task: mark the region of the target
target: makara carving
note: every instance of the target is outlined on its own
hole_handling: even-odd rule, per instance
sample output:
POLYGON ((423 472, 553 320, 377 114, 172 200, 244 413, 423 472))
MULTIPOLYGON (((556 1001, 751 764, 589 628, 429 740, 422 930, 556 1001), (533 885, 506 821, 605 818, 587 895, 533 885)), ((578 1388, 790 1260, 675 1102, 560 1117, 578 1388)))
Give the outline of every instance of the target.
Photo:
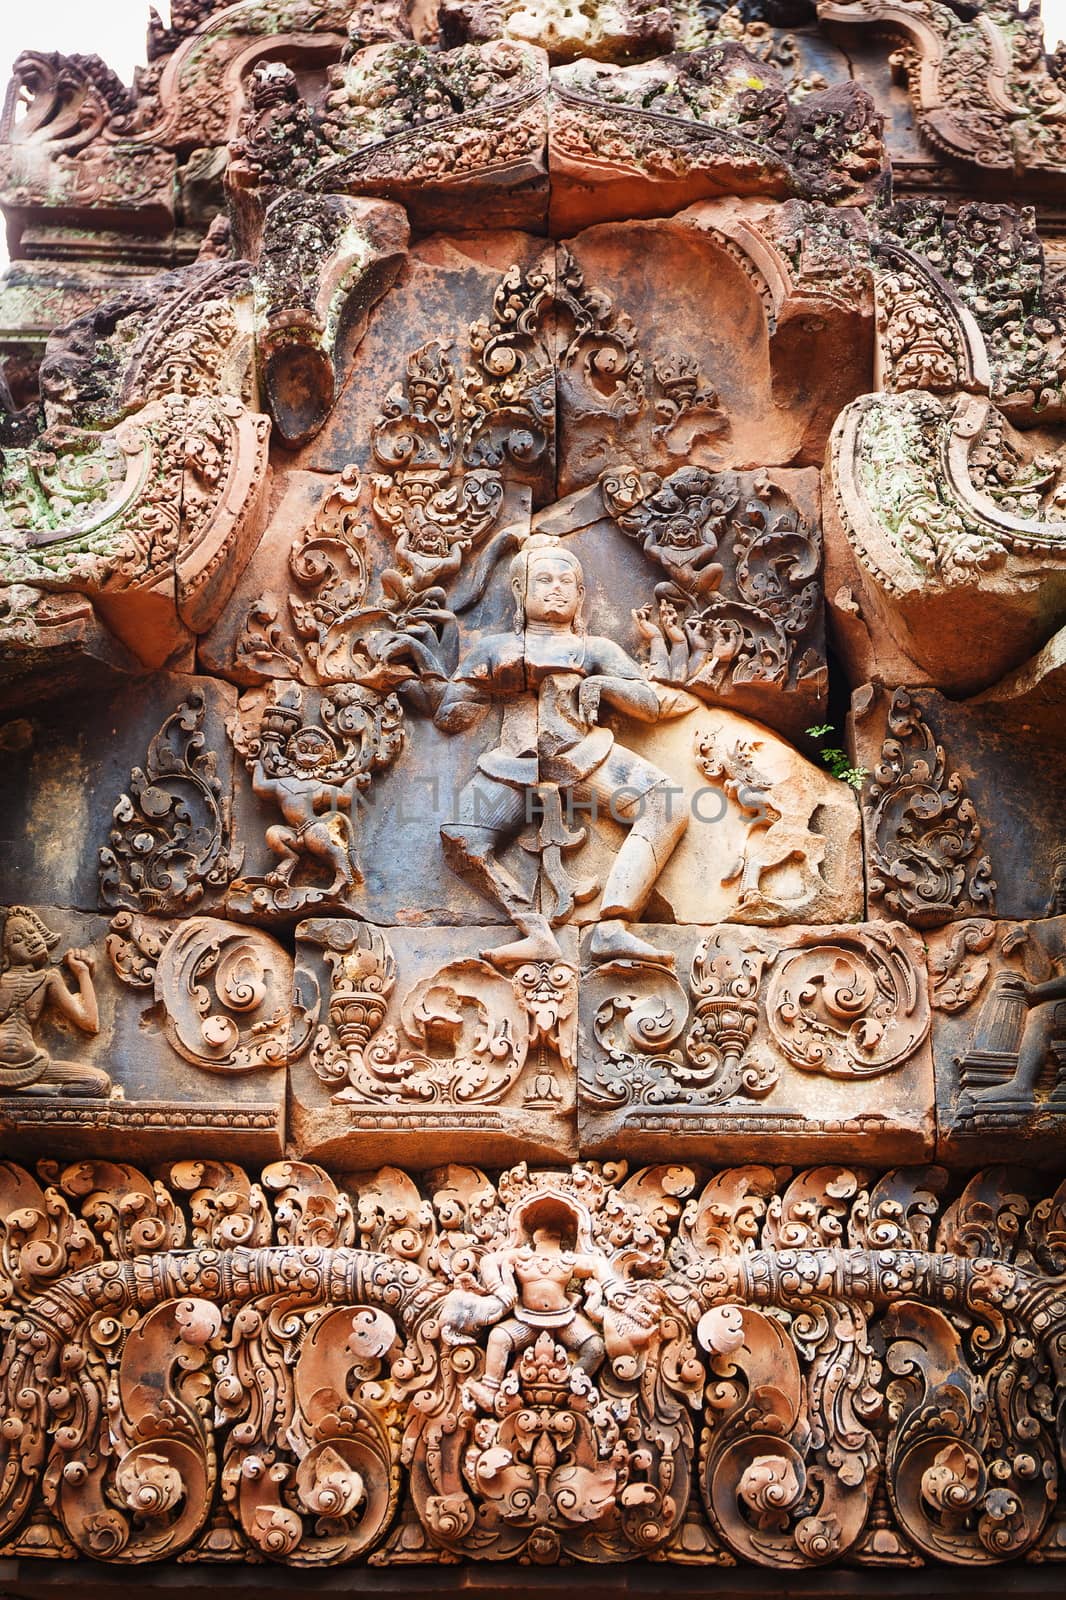
POLYGON ((15 1327, 0 1372, 10 1408, 2 1527, 10 1548, 67 1549, 120 1565, 181 1555, 224 1561, 249 1552, 295 1568, 468 1556, 485 1559, 724 1559, 798 1569, 890 1550, 906 1558, 982 1566, 1054 1549, 1050 1493, 1062 1471, 1040 1388, 1055 1372, 1062 1327, 1062 1195, 1015 1188, 1006 1168, 979 1173, 948 1203, 944 1169, 920 1166, 875 1176, 839 1164, 794 1175, 750 1164, 698 1180, 687 1166, 504 1172, 495 1182, 473 1167, 444 1167, 419 1188, 396 1168, 362 1175, 346 1193, 318 1167, 288 1160, 266 1168, 259 1184, 228 1162, 172 1162, 154 1182, 123 1163, 43 1164, 40 1182, 11 1163, 0 1168, 0 1257, 15 1327))

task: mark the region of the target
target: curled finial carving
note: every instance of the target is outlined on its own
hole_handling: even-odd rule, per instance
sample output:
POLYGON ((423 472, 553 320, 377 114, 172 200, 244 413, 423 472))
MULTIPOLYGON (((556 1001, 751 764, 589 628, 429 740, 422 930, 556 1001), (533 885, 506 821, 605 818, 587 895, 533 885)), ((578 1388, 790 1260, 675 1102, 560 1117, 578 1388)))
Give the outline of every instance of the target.
POLYGON ((904 689, 895 690, 888 715, 888 731, 878 763, 864 793, 863 801, 869 820, 873 873, 868 890, 875 900, 882 900, 889 910, 917 927, 935 927, 961 913, 992 912, 996 886, 989 857, 979 853, 982 830, 960 774, 949 772, 944 748, 938 744, 917 703, 904 689))

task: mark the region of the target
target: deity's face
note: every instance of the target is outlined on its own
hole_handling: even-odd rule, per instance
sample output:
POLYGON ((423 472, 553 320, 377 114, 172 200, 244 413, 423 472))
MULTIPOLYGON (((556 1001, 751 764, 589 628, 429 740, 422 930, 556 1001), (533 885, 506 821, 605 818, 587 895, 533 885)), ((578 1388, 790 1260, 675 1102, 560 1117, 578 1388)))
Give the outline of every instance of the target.
POLYGON ((584 593, 580 572, 572 562, 561 556, 549 553, 531 558, 526 569, 526 588, 522 598, 527 621, 568 626, 573 624, 579 613, 584 593))
POLYGON ((36 927, 26 919, 8 919, 4 936, 4 952, 8 965, 19 966, 38 966, 43 964, 48 956, 48 944, 36 927))
POLYGON ((534 1248, 551 1253, 557 1253, 563 1249, 564 1243, 561 1232, 558 1227, 550 1225, 543 1225, 533 1229, 532 1244, 534 1248))

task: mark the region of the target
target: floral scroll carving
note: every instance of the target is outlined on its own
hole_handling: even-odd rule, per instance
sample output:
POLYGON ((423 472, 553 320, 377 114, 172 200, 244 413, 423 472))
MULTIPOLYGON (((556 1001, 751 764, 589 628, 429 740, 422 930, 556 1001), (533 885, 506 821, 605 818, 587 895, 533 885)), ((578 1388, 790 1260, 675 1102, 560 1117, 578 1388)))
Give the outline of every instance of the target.
MULTIPOLYGON (((779 1126, 782 1138, 801 1115, 797 1108, 804 1100, 796 1079, 810 1075, 847 1086, 852 1096, 866 1081, 916 1068, 931 1030, 926 978, 912 941, 900 925, 869 924, 862 927, 790 930, 788 935, 734 925, 685 932, 670 943, 689 955, 687 985, 667 973, 645 966, 615 964, 583 979, 582 1014, 586 1038, 581 1087, 590 1116, 618 1119, 616 1137, 629 1126, 647 1133, 717 1128, 724 1134, 732 1118, 752 1134, 779 1126), (710 1107, 719 1108, 716 1122, 703 1116, 710 1107)), ((822 1110, 823 1132, 831 1122, 827 1101, 822 1110)))
POLYGON ((231 798, 220 775, 215 752, 208 747, 204 724, 206 704, 203 692, 195 689, 166 720, 149 744, 145 767, 132 769, 129 789, 115 804, 109 844, 100 848, 100 893, 103 904, 135 906, 145 912, 164 915, 192 908, 208 891, 223 889, 240 867, 240 852, 232 843, 231 798))
POLYGON ((917 703, 902 689, 895 691, 888 715, 888 728, 879 763, 863 795, 869 823, 874 875, 869 885, 869 893, 915 927, 934 927, 962 913, 993 912, 995 887, 990 859, 980 851, 981 828, 960 774, 949 772, 944 748, 938 744, 917 703))
POLYGON ((395 995, 398 967, 387 935, 369 925, 323 919, 302 923, 299 932, 303 943, 321 949, 329 975, 329 991, 322 1008, 326 1020, 318 1030, 311 1052, 311 1067, 339 1104, 418 1107, 427 1113, 490 1104, 511 1096, 531 1059, 542 1063, 525 1087, 524 1104, 550 1109, 562 1099, 554 1069, 574 1069, 577 973, 565 960, 527 960, 502 972, 487 960, 466 957, 450 961, 395 995))
POLYGON ((874 924, 859 934, 837 933, 831 940, 811 931, 801 936, 798 949, 784 954, 776 966, 766 1005, 773 1036, 787 1058, 800 1069, 848 1079, 865 1078, 892 1071, 909 1057, 929 1032, 929 1011, 921 975, 891 928, 874 924))
POLYGON ((150 990, 161 1011, 166 1038, 182 1057, 206 1071, 233 1075, 283 1066, 300 1054, 308 1042, 311 1020, 292 1009, 292 961, 285 950, 266 934, 207 917, 192 917, 179 922, 161 922, 122 912, 112 920, 106 946, 117 976, 133 988, 150 990))
POLYGON ((751 1164, 698 1177, 685 1165, 484 1172, 454 1164, 427 1175, 422 1188, 396 1168, 361 1174, 340 1188, 321 1168, 294 1160, 266 1168, 260 1185, 230 1163, 175 1163, 153 1182, 129 1165, 42 1166, 40 1181, 9 1162, 0 1169, 0 1256, 12 1310, 0 1371, 9 1416, 2 1518, 9 1549, 27 1535, 117 1565, 182 1556, 224 1562, 249 1553, 293 1568, 442 1559, 617 1560, 644 1556, 798 1569, 871 1556, 865 1535, 873 1516, 881 1549, 972 1567, 1043 1553, 1061 1467, 1041 1392, 1053 1375, 1063 1328, 1062 1193, 1022 1192, 1004 1167, 977 1174, 949 1200, 947 1172, 927 1165, 873 1174, 837 1164, 791 1173, 751 1164))

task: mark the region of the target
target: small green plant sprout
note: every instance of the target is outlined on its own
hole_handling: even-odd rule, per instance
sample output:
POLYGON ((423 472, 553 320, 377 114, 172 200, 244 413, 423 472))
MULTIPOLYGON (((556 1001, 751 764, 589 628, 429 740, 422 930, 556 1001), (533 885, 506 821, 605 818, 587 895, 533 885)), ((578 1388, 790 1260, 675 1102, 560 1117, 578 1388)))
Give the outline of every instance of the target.
MULTIPOLYGON (((860 790, 868 775, 868 769, 852 765, 845 750, 839 746, 822 744, 820 751, 821 759, 834 778, 846 783, 856 790, 860 790)), ((811 726, 805 730, 808 736, 820 743, 828 736, 836 732, 832 724, 811 726)))

